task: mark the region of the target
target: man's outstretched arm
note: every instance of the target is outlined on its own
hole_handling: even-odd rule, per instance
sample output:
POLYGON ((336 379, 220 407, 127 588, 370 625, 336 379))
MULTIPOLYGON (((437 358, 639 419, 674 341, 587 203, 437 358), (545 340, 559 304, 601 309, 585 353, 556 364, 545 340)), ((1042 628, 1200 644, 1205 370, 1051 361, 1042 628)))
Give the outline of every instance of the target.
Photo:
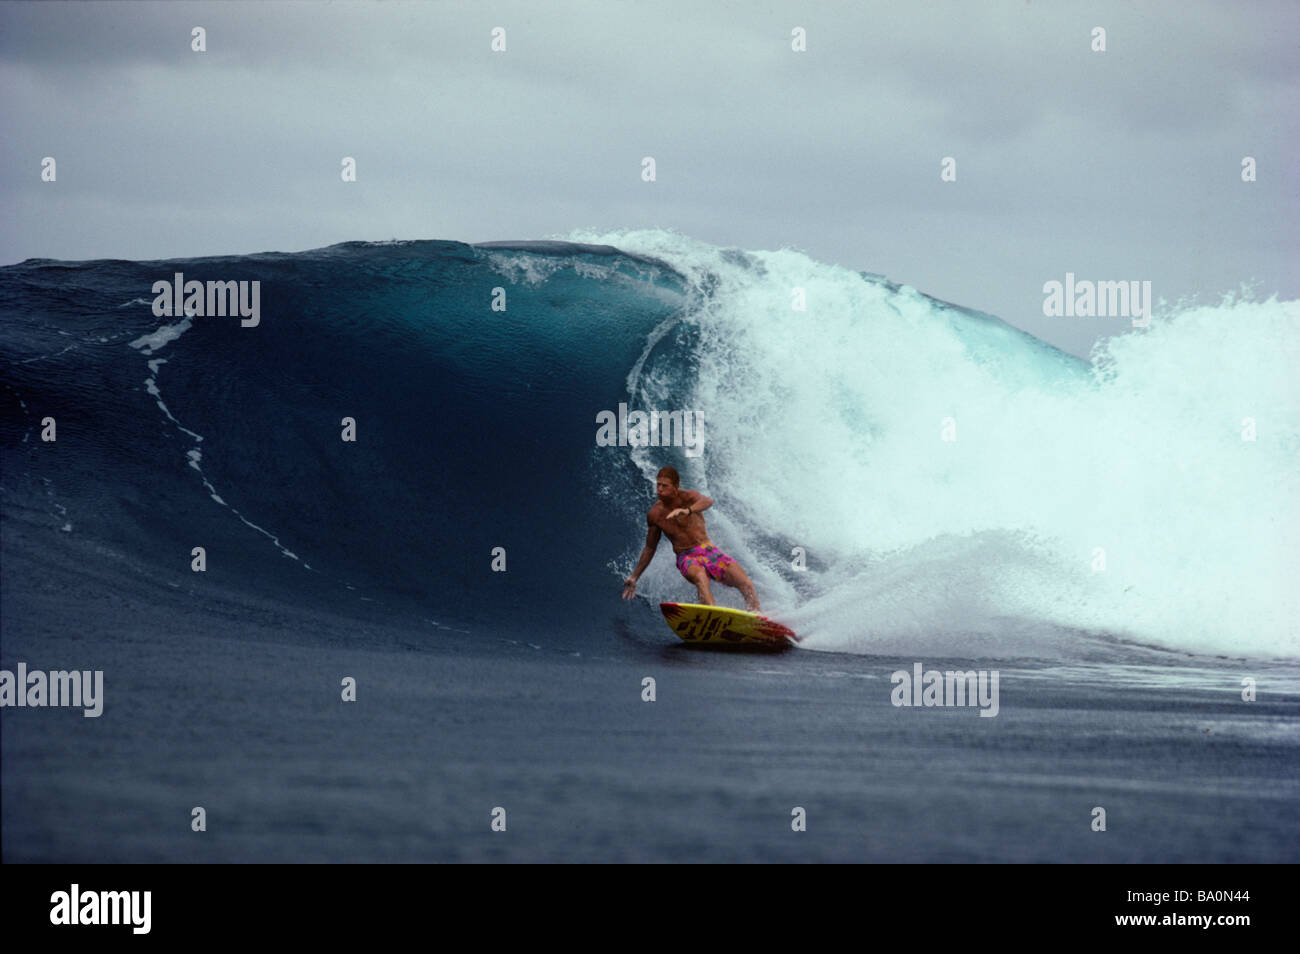
POLYGON ((622 595, 625 600, 631 600, 635 594, 637 581, 651 561, 656 552, 663 532, 656 526, 650 523, 647 535, 646 542, 634 571, 625 581, 622 595))

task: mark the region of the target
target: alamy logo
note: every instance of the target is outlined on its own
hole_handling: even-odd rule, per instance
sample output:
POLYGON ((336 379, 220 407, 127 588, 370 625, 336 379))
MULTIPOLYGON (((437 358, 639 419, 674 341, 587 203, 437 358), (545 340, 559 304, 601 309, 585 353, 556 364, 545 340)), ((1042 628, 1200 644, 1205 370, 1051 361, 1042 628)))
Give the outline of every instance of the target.
POLYGON ((83 715, 88 718, 100 717, 103 709, 103 671, 35 671, 28 673, 26 664, 19 662, 16 672, 0 669, 0 707, 84 707, 83 715))
POLYGON ((672 446, 684 447, 686 457, 698 457, 703 450, 704 438, 702 414, 698 411, 686 410, 664 411, 654 410, 647 412, 638 410, 628 411, 626 403, 619 403, 617 413, 604 409, 597 414, 596 421, 599 426, 596 436, 597 446, 667 447, 672 446))
POLYGON ((1151 281, 1076 281, 1074 272, 1067 272, 1065 283, 1053 280, 1043 284, 1044 301, 1043 314, 1048 317, 1131 317, 1133 327, 1148 327, 1151 319, 1151 281))
POLYGON ((79 884, 73 883, 69 892, 59 891, 53 893, 50 898, 52 905, 50 920, 54 925, 132 925, 134 934, 148 934, 151 926, 151 891, 80 891, 79 884))
POLYGON ((215 317, 240 316, 242 327, 256 327, 260 322, 260 281, 185 281, 182 272, 176 272, 172 282, 161 280, 154 283, 151 290, 156 296, 152 308, 155 317, 178 317, 184 315, 195 317, 215 317))
POLYGON ((946 671, 930 670, 923 672, 922 663, 916 662, 911 674, 902 670, 896 671, 890 676, 894 687, 891 693, 891 702, 895 707, 912 706, 980 706, 980 717, 995 717, 999 710, 999 671, 946 671))

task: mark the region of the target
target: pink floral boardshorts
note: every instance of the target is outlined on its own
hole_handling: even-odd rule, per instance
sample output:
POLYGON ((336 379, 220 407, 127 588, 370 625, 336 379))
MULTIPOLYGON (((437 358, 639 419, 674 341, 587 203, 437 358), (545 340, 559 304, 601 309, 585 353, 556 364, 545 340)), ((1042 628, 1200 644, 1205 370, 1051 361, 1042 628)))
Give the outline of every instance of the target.
POLYGON ((676 565, 684 577, 691 566, 703 566, 710 578, 720 581, 723 577, 726 567, 737 562, 717 547, 710 544, 706 544, 689 549, 677 554, 676 565))

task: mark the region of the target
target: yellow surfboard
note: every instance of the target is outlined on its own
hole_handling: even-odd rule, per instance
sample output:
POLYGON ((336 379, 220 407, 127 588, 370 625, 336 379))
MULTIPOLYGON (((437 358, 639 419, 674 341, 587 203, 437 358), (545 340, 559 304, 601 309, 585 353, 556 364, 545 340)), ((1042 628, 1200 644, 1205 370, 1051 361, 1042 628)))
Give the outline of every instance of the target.
POLYGON ((791 645, 800 638, 788 627, 755 613, 723 607, 698 604, 662 602, 659 606, 668 624, 682 640, 694 644, 766 646, 770 648, 783 648, 791 645))

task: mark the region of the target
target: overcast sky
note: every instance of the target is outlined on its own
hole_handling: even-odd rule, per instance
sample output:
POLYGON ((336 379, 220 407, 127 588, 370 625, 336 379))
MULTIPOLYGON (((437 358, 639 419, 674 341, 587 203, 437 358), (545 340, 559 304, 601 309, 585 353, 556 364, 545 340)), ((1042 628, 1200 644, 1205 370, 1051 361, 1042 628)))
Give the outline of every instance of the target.
POLYGON ((477 241, 563 237, 572 229, 670 228, 716 244, 753 249, 795 247, 821 260, 883 274, 944 299, 992 313, 1078 354, 1097 336, 1127 330, 1127 319, 1064 322, 1042 317, 1044 281, 1150 279, 1155 298, 1214 300, 1252 280, 1261 293, 1297 298, 1300 254, 1300 3, 1294 2, 831 2, 413 2, 328 3, 0 3, 0 73, 4 129, 0 183, 5 218, 0 265, 33 257, 134 259, 302 250, 349 240, 434 239, 477 241), (57 182, 41 182, 41 163, 49 155, 57 161, 57 182), (358 182, 340 181, 344 156, 356 157, 358 182), (207 52, 191 51, 192 28, 205 27, 207 52), (956 182, 940 181, 941 160, 956 159, 956 182), (655 158, 657 182, 641 181, 641 160, 655 158), (1241 181, 1245 156, 1257 160, 1257 182, 1241 181), (795 27, 806 29, 807 52, 790 49, 795 27), (1106 52, 1092 52, 1094 27, 1105 28, 1106 52), (505 29, 506 52, 490 49, 495 27, 505 29))

